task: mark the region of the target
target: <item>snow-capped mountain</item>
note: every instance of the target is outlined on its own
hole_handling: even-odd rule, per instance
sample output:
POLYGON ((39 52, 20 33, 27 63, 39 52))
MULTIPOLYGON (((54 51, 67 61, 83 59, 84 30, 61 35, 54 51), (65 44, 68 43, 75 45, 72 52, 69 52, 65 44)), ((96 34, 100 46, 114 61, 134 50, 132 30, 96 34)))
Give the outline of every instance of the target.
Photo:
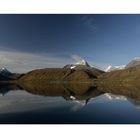
POLYGON ((3 67, 4 68, 0 68, 0 80, 4 80, 17 79, 21 76, 22 76, 22 74, 14 73, 10 72, 10 71, 3 67))
POLYGON ((86 68, 91 67, 88 63, 88 62, 83 59, 73 64, 69 64, 63 67, 66 68, 74 69, 77 68, 77 69, 80 68, 78 69, 82 68, 86 68))
POLYGON ((127 68, 138 67, 140 67, 140 57, 136 57, 130 61, 127 65, 115 66, 109 65, 105 70, 105 72, 111 72, 109 71, 119 70, 127 68))
POLYGON ((131 59, 133 60, 129 62, 126 66, 126 68, 137 67, 139 67, 140 65, 140 58, 138 57, 133 58, 135 59, 131 59))
POLYGON ((116 70, 120 70, 125 69, 126 65, 117 66, 113 66, 109 65, 105 70, 105 72, 108 72, 116 70))
POLYGON ((74 64, 77 65, 82 65, 91 66, 86 62, 88 61, 82 60, 74 64))
POLYGON ((3 67, 4 68, 0 68, 0 74, 7 77, 12 75, 12 73, 5 68, 3 67))

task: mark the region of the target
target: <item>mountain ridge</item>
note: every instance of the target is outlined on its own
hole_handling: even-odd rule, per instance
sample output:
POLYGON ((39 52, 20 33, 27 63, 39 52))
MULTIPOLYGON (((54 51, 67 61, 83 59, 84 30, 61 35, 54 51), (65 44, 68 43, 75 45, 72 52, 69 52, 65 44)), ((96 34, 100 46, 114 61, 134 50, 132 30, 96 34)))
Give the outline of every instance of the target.
MULTIPOLYGON (((140 75, 140 70, 138 66, 128 67, 126 69, 125 65, 119 66, 113 66, 112 70, 110 70, 112 66, 108 67, 107 72, 101 70, 96 68, 89 65, 88 62, 82 59, 82 60, 73 64, 70 64, 66 65, 62 68, 52 68, 36 69, 28 72, 24 74, 18 74, 12 73, 6 69, 5 68, 1 68, 0 71, 0 80, 10 80, 16 80, 19 82, 32 81, 32 82, 36 81, 55 82, 85 82, 104 81, 106 78, 108 81, 112 81, 115 82, 112 80, 121 81, 132 81, 132 80, 140 78, 139 73, 140 75)), ((139 61, 140 63, 140 59, 135 59, 135 61, 139 61)))

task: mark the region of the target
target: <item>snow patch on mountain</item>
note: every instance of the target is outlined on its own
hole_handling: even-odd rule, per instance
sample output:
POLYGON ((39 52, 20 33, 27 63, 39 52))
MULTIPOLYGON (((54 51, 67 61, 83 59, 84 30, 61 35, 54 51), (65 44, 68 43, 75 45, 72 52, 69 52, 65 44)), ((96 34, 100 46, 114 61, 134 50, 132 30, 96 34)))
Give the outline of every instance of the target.
POLYGON ((140 61, 140 57, 134 57, 133 60, 135 60, 140 61))
POLYGON ((66 65, 65 67, 64 65, 64 68, 68 68, 73 69, 77 68, 82 69, 89 67, 92 67, 88 64, 89 63, 80 57, 76 55, 73 55, 72 57, 75 61, 75 63, 66 65))
POLYGON ((71 66, 70 69, 73 69, 77 66, 71 66))
POLYGON ((109 93, 105 93, 104 95, 110 100, 126 100, 128 99, 124 96, 120 95, 116 95, 109 93))
POLYGON ((70 96, 70 100, 74 103, 74 106, 70 109, 75 112, 80 110, 87 104, 86 101, 87 100, 77 100, 76 97, 72 96, 70 96))
POLYGON ((0 74, 4 76, 8 76, 12 74, 12 73, 5 68, 3 67, 4 68, 0 68, 0 74))
POLYGON ((86 65, 88 63, 84 60, 85 59, 81 60, 75 63, 75 65, 86 65))
POLYGON ((132 59, 126 66, 126 68, 136 67, 140 66, 140 57, 136 57, 132 59))
POLYGON ((105 72, 107 72, 111 70, 112 66, 110 64, 105 70, 105 72))
POLYGON ((2 67, 1 69, 0 67, 0 72, 5 71, 5 72, 9 72, 6 68, 2 67))
POLYGON ((120 70, 125 69, 126 65, 116 66, 109 65, 105 70, 105 72, 108 72, 116 70, 120 70))

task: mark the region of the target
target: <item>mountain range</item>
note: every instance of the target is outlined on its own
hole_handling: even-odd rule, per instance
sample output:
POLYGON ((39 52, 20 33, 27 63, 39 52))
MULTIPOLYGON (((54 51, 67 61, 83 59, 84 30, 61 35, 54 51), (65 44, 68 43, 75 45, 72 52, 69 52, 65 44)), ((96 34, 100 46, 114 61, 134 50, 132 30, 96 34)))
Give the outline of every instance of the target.
POLYGON ((15 80, 19 78, 21 78, 19 77, 23 75, 24 74, 14 73, 10 72, 10 71, 3 67, 4 68, 0 68, 0 80, 6 81, 7 80, 15 80))
POLYGON ((125 68, 131 68, 136 67, 140 67, 140 58, 136 57, 134 59, 127 64, 125 68))
POLYGON ((62 68, 53 68, 39 69, 31 71, 27 73, 22 77, 19 79, 22 81, 31 81, 33 82, 37 80, 43 80, 47 82, 48 81, 67 81, 84 82, 88 82, 94 80, 92 79, 96 79, 100 74, 106 73, 105 72, 101 70, 91 66, 85 60, 81 60, 81 61, 74 64, 69 64, 67 65, 62 68))
POLYGON ((49 82, 74 82, 72 81, 79 82, 89 82, 104 81, 106 78, 108 82, 111 81, 115 80, 118 81, 118 79, 122 81, 126 80, 127 81, 131 81, 135 79, 137 79, 137 81, 140 77, 140 59, 136 58, 138 59, 135 58, 127 64, 126 65, 118 66, 108 66, 104 71, 96 67, 91 66, 88 62, 82 59, 82 60, 73 64, 68 64, 66 65, 62 68, 49 68, 39 69, 33 70, 24 74, 13 73, 8 70, 5 68, 1 68, 0 71, 0 81, 10 81, 26 82, 24 81, 33 82, 38 81, 38 82, 42 81, 49 82))
POLYGON ((108 72, 116 70, 120 70, 125 69, 126 66, 124 65, 119 66, 115 66, 109 65, 105 70, 105 72, 108 72))
MULTIPOLYGON (((131 60, 128 64, 124 65, 115 66, 111 65, 110 65, 106 68, 103 70, 101 71, 107 72, 116 71, 117 70, 121 70, 134 67, 140 67, 140 58, 136 57, 135 58, 131 60)), ((100 70, 102 69, 99 69, 99 68, 95 66, 93 68, 91 65, 90 66, 88 62, 83 59, 73 64, 69 64, 65 66, 64 67, 64 68, 75 69, 84 69, 95 68, 100 70)))
POLYGON ((92 66, 86 61, 82 60, 73 64, 69 64, 61 68, 54 68, 36 69, 24 74, 13 73, 5 68, 0 68, 0 81, 9 82, 17 86, 8 86, 8 88, 1 83, 0 91, 1 95, 7 93, 11 88, 18 89, 19 87, 26 90, 31 93, 35 94, 39 94, 45 96, 63 96, 66 100, 70 100, 79 103, 81 107, 88 103, 90 98, 93 98, 102 94, 106 93, 105 95, 108 100, 115 100, 119 99, 125 100, 129 100, 138 107, 140 106, 140 101, 135 99, 139 98, 140 68, 140 59, 136 58, 127 64, 122 66, 110 66, 106 69, 104 71, 92 66), (61 82, 62 86, 59 85, 61 82))
POLYGON ((108 72, 116 70, 120 70, 130 68, 136 67, 140 67, 140 58, 139 57, 135 57, 135 58, 131 60, 128 64, 124 65, 116 66, 109 65, 105 70, 105 72, 108 72))

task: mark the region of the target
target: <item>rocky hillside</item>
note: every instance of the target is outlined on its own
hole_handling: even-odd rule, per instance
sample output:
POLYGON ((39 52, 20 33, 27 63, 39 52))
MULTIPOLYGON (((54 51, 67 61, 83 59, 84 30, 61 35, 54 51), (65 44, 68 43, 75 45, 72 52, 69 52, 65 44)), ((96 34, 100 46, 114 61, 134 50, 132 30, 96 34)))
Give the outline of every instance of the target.
POLYGON ((135 58, 129 62, 126 66, 126 68, 128 68, 139 67, 140 69, 140 58, 135 58))

